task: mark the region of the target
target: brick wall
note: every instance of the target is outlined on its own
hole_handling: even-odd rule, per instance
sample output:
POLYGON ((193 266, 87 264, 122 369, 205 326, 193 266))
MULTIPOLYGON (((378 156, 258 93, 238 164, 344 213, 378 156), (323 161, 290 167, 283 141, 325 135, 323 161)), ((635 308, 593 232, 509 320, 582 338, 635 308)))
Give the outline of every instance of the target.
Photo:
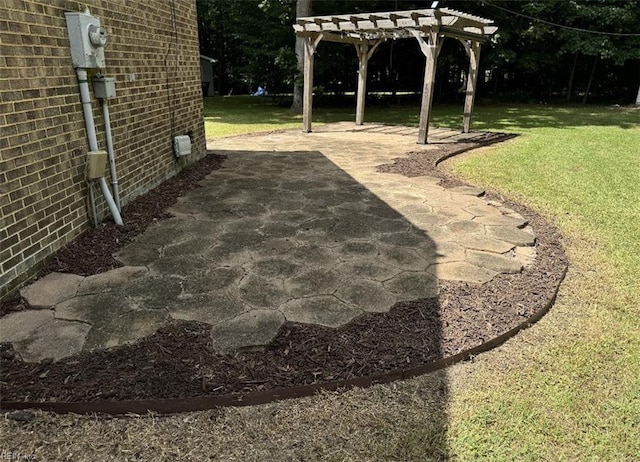
MULTIPOLYGON (((76 75, 72 66, 64 12, 89 10, 109 33, 109 42, 105 50, 106 64, 104 75, 116 78, 117 97, 109 100, 109 105, 121 198, 124 205, 204 155, 205 149, 195 0, 97 0, 77 1, 55 0, 0 0, 0 298, 4 296, 37 271, 38 264, 92 225, 85 174, 85 157, 88 150, 76 75), (193 155, 176 160, 173 154, 172 136, 191 133, 193 145, 193 155)), ((100 149, 106 149, 101 113, 98 101, 92 96, 100 149)), ((99 214, 104 215, 107 209, 97 187, 99 214)))

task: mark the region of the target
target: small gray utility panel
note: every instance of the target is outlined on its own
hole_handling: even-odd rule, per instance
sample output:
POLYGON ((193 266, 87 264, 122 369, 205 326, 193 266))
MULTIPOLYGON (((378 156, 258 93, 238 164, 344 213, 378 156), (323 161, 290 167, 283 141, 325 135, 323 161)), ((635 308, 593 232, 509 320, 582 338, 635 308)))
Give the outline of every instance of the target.
POLYGON ((111 98, 116 96, 115 78, 109 77, 102 77, 98 78, 93 79, 94 96, 99 99, 111 98))
POLYGON ((87 13, 65 12, 65 16, 66 20, 73 64, 74 68, 105 68, 105 63, 104 48, 107 43, 107 31, 101 27, 99 18, 92 16, 87 13))

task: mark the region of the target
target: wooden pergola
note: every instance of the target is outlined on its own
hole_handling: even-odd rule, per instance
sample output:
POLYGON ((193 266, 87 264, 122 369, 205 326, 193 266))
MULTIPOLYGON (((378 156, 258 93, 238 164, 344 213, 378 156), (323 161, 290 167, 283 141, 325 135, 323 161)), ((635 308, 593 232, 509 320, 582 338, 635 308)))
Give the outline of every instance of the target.
POLYGON ((323 40, 327 41, 353 44, 356 49, 359 61, 356 113, 356 124, 363 125, 368 61, 380 44, 390 39, 416 38, 426 59, 422 97, 418 143, 426 145, 433 95, 436 66, 437 60, 444 38, 449 37, 459 40, 464 47, 470 60, 465 101, 463 123, 463 133, 469 131, 477 80, 481 44, 489 39, 497 30, 491 20, 445 8, 374 13, 304 17, 297 19, 294 29, 297 36, 304 38, 303 131, 311 132, 314 54, 319 43, 323 40))

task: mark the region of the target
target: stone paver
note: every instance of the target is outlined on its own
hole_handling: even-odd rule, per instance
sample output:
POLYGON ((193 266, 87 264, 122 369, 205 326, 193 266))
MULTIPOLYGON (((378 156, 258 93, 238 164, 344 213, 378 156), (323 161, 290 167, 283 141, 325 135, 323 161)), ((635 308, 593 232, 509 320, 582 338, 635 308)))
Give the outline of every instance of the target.
POLYGON ((497 272, 506 274, 513 273, 519 273, 523 268, 523 261, 516 256, 515 254, 511 256, 501 255, 490 252, 479 251, 475 250, 467 250, 466 255, 467 256, 466 261, 476 266, 492 270, 497 272))
POLYGON ((535 243, 535 236, 531 233, 527 232, 516 227, 498 226, 486 226, 485 228, 488 236, 493 237, 493 238, 511 243, 517 246, 533 246, 535 243))
POLYGON ((41 279, 20 290, 20 294, 32 308, 48 308, 53 306, 60 302, 74 297, 77 293, 79 285, 83 281, 84 277, 71 274, 59 273, 54 272, 47 275, 41 279))
POLYGON ((192 321, 197 321, 213 325, 233 318, 248 311, 252 308, 236 296, 227 292, 210 292, 212 293, 190 294, 180 299, 171 305, 168 310, 171 318, 179 320, 192 321))
POLYGON ((50 359, 57 360, 77 354, 82 351, 91 326, 82 323, 57 320, 54 320, 41 326, 30 333, 29 337, 20 341, 14 342, 14 347, 24 361, 29 362, 35 362, 45 359, 50 359))
POLYGON ((430 269, 437 278, 447 280, 466 282, 477 284, 482 284, 487 282, 497 275, 498 272, 489 269, 474 265, 465 261, 463 262, 450 262, 433 265, 430 269))
POLYGON ((396 295, 398 299, 407 301, 412 300, 437 297, 438 289, 437 279, 432 275, 426 272, 403 272, 397 276, 383 283, 385 288, 396 295))
POLYGON ((272 310, 252 310, 252 311, 242 314, 228 321, 215 325, 212 329, 211 334, 212 344, 215 350, 222 352, 226 352, 243 349, 250 349, 267 345, 277 334, 280 328, 285 321, 285 317, 281 312, 272 310))
POLYGON ((366 279, 350 280, 336 291, 335 296, 339 299, 351 305, 360 307, 363 311, 370 312, 388 312, 397 300, 391 292, 386 290, 382 283, 366 279))
POLYGON ((287 321, 309 324, 315 324, 328 327, 338 327, 347 323, 363 313, 364 312, 351 306, 343 302, 336 297, 329 295, 323 295, 307 298, 298 298, 285 304, 281 307, 281 311, 284 315, 287 321))
MULTIPOLYGON (((17 352, 31 362, 50 357, 58 359, 85 350, 107 348, 139 340, 174 320, 198 321, 212 326, 211 336, 214 349, 225 352, 268 345, 285 321, 335 328, 346 324, 366 312, 385 313, 397 302, 438 296, 439 280, 452 280, 481 285, 501 273, 515 273, 535 261, 535 236, 524 218, 499 202, 486 200, 483 190, 471 187, 443 188, 435 177, 407 178, 401 175, 377 172, 377 167, 416 150, 414 129, 343 123, 319 127, 313 134, 303 134, 299 130, 216 140, 209 148, 223 150, 227 157, 223 169, 212 172, 198 188, 185 194, 169 210, 175 217, 157 222, 115 256, 127 266, 88 278, 53 273, 20 291, 31 306, 53 308, 46 311, 29 310, 4 317, 0 337, 14 343, 17 352)), ((429 135, 451 144, 468 137, 451 130, 435 129, 429 135)))
POLYGON ((478 217, 475 221, 484 225, 493 226, 497 226, 514 227, 521 228, 525 227, 529 223, 524 218, 520 218, 504 215, 490 215, 486 216, 482 216, 478 217))
POLYGON ((43 325, 52 321, 55 318, 53 310, 29 310, 11 313, 3 317, 0 324, 0 342, 14 342, 28 338, 31 333, 43 325))
POLYGON ((153 334, 161 327, 166 324, 168 317, 166 313, 158 310, 139 310, 135 311, 130 311, 111 318, 109 323, 106 323, 99 326, 93 325, 87 336, 83 349, 90 350, 109 348, 129 343, 134 343, 140 339, 153 334))
POLYGON ((464 248, 484 251, 502 254, 514 249, 515 245, 508 242, 490 238, 486 236, 473 235, 457 236, 456 242, 464 248))
POLYGON ((0 326, 0 342, 12 342, 15 349, 24 361, 34 362, 49 358, 56 360, 79 353, 82 349, 86 338, 91 326, 85 323, 71 321, 57 320, 53 310, 28 310, 9 314, 2 318, 0 326))
POLYGON ((148 274, 148 270, 146 267, 127 266, 118 268, 99 274, 84 278, 79 285, 77 295, 97 294, 115 289, 122 285, 131 279, 139 277, 148 274))

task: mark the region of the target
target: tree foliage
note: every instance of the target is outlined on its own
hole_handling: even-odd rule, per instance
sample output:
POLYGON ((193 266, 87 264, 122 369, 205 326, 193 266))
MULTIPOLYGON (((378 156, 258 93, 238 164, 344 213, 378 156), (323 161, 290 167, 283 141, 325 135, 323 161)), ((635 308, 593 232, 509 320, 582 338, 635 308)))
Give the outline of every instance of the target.
MULTIPOLYGON (((640 81, 640 0, 468 0, 441 0, 439 5, 493 19, 499 27, 498 33, 482 50, 478 95, 535 100, 584 96, 587 86, 595 97, 628 102, 635 98, 640 81)), ((217 58, 217 87, 223 93, 247 93, 260 84, 266 84, 271 92, 291 92, 299 72, 296 67, 295 38, 292 27, 296 14, 296 0, 197 0, 200 29, 201 53, 217 58)), ((421 91, 424 59, 414 39, 387 42, 380 46, 369 64, 369 91, 421 91)), ((353 46, 321 42, 315 60, 315 83, 319 89, 339 94, 355 90, 357 61, 353 46)), ((458 41, 447 39, 440 55, 436 85, 436 99, 458 99, 469 61, 458 41)), ((317 15, 398 10, 430 7, 432 0, 372 0, 368 1, 314 0, 312 13, 317 15)))
POLYGON ((245 0, 241 1, 219 0, 197 0, 201 53, 217 59, 218 88, 225 94, 231 92, 246 93, 260 85, 273 85, 276 91, 283 91, 283 85, 289 88, 293 83, 296 62, 294 48, 295 38, 291 27, 295 16, 294 12, 295 0, 245 0))

